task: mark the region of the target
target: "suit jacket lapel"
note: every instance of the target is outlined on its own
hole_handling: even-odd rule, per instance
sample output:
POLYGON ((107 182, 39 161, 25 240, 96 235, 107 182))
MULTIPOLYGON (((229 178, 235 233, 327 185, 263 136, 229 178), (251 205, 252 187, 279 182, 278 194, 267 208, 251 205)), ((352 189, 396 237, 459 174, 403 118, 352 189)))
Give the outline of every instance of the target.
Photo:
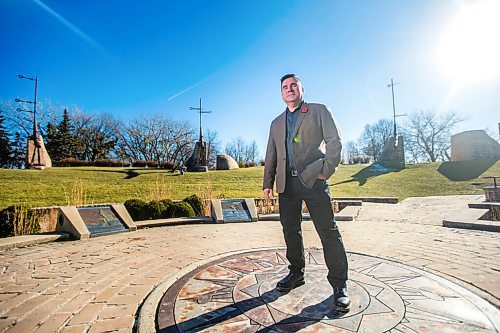
POLYGON ((298 118, 297 121, 294 132, 294 137, 296 137, 301 124, 303 120, 307 114, 307 112, 302 112, 302 109, 306 108, 307 110, 308 106, 307 102, 304 101, 300 109, 295 111, 295 112, 299 112, 298 118))
POLYGON ((277 126, 278 131, 276 135, 277 135, 277 137, 284 145, 286 141, 286 109, 285 112, 284 112, 279 116, 277 126))

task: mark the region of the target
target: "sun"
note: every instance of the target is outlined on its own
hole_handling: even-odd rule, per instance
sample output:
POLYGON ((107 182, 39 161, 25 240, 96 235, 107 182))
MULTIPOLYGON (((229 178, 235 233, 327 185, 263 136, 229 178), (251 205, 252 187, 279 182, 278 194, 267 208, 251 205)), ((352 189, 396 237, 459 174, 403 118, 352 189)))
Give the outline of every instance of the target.
POLYGON ((441 68, 457 83, 461 84, 472 81, 481 81, 487 79, 495 78, 500 76, 500 0, 483 0, 481 1, 469 1, 462 3, 456 16, 442 35, 439 41, 438 50, 438 58, 441 68))

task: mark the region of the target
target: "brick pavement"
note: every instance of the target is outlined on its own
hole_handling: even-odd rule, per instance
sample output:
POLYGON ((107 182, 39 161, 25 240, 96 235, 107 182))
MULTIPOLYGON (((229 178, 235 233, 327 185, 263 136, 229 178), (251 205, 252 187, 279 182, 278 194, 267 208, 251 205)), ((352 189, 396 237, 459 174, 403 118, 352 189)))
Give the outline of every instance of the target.
MULTIPOLYGON (((284 246, 279 222, 209 225, 189 225, 143 229, 133 232, 79 241, 50 243, 0 252, 0 332, 132 332, 141 303, 155 287, 184 267, 217 255, 238 250, 284 246)), ((499 307, 500 303, 500 233, 445 228, 440 226, 443 215, 458 214, 465 209, 469 201, 480 200, 478 196, 430 198, 409 199, 397 205, 377 204, 364 204, 359 221, 339 223, 348 252, 367 254, 393 260, 447 277, 455 282, 460 281, 481 296, 499 307)), ((305 246, 311 248, 320 247, 320 242, 311 222, 304 222, 305 246)))

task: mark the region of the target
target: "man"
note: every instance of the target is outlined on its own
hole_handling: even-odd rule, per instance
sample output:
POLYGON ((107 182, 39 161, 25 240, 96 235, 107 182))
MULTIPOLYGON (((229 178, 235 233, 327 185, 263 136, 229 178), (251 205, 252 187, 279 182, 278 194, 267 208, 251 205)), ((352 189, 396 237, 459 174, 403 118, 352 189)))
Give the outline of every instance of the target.
POLYGON ((266 200, 273 198, 273 186, 276 181, 276 189, 279 194, 280 220, 282 225, 286 246, 286 256, 289 262, 289 274, 277 283, 278 291, 287 292, 304 284, 305 257, 301 226, 302 218, 302 200, 306 203, 311 217, 322 242, 325 260, 328 270, 328 280, 333 288, 334 300, 334 309, 341 312, 349 312, 351 302, 347 293, 348 266, 347 258, 340 233, 335 222, 327 180, 335 171, 340 162, 342 144, 339 131, 330 111, 325 105, 305 102, 303 98, 304 90, 300 79, 294 74, 287 74, 281 78, 281 90, 282 98, 288 108, 276 118, 271 125, 266 153, 263 186, 263 193, 266 200))

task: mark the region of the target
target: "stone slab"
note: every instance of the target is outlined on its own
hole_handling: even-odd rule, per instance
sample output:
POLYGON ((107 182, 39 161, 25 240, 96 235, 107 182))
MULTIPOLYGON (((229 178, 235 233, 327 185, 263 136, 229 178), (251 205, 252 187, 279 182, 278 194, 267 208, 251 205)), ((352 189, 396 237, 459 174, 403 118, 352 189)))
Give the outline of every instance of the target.
POLYGON ((496 232, 500 232, 500 221, 491 221, 479 220, 463 221, 443 220, 443 226, 445 227, 463 229, 476 230, 483 231, 496 232))
POLYGON ((182 225, 197 224, 207 224, 214 223, 213 219, 209 217, 181 217, 177 218, 162 219, 152 220, 136 221, 134 222, 138 229, 145 228, 155 227, 168 226, 182 225))
POLYGON ((47 234, 42 234, 28 235, 18 236, 14 237, 0 238, 0 250, 6 250, 18 247, 32 246, 32 245, 48 243, 61 240, 65 240, 69 239, 69 234, 65 233, 49 233, 47 234))

